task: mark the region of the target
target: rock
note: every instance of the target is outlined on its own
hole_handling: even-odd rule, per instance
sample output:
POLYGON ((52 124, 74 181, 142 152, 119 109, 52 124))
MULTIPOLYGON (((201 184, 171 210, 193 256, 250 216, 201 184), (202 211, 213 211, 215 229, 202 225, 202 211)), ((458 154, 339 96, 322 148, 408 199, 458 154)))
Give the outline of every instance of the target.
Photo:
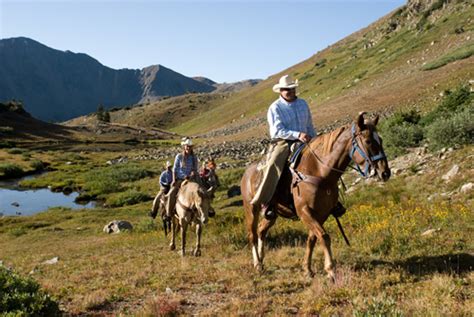
POLYGON ((132 224, 127 221, 118 220, 114 220, 108 223, 103 229, 104 232, 109 234, 112 233, 119 233, 125 230, 129 230, 129 231, 133 230, 133 228, 132 224))
POLYGON ((50 260, 45 260, 47 261, 42 262, 42 264, 50 265, 58 263, 59 259, 60 258, 56 256, 56 257, 51 258, 50 260))
POLYGON ((474 185, 472 182, 470 182, 465 184, 461 187, 460 192, 460 193, 465 194, 469 193, 473 189, 474 185))
POLYGON ((170 289, 172 288, 166 287, 165 293, 169 295, 173 293, 174 292, 170 289))
POLYGON ((228 199, 236 196, 241 195, 241 190, 239 186, 235 185, 232 185, 227 192, 228 199))
POLYGON ((450 181, 454 176, 458 174, 460 168, 459 167, 456 163, 449 171, 449 172, 442 176, 442 179, 446 181, 450 181))
POLYGON ((19 207, 21 205, 17 202, 14 202, 10 204, 15 207, 19 207))
POLYGON ((441 228, 436 228, 438 229, 430 229, 425 231, 420 235, 423 236, 429 236, 436 232, 442 231, 441 230, 441 228))

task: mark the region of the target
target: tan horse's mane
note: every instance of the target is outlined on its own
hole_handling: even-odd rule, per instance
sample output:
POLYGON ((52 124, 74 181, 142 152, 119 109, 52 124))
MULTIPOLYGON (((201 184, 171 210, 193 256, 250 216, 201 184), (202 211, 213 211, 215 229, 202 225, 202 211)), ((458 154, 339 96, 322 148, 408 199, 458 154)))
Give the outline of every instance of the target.
POLYGON ((332 131, 319 136, 312 141, 310 145, 312 149, 319 149, 321 154, 321 155, 325 156, 329 154, 330 154, 333 149, 333 147, 339 137, 347 128, 347 126, 342 126, 332 131))

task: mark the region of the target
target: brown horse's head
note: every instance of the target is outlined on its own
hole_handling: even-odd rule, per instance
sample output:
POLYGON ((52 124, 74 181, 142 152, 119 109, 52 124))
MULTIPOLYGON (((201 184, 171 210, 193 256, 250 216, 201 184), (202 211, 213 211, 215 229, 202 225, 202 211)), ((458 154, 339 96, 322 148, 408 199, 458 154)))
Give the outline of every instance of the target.
POLYGON ((365 112, 360 112, 352 127, 352 142, 351 157, 356 164, 357 168, 362 175, 367 177, 373 168, 376 172, 378 177, 384 181, 386 181, 390 178, 391 172, 383 148, 382 139, 376 131, 376 127, 379 117, 377 116, 373 119, 364 119, 365 112))

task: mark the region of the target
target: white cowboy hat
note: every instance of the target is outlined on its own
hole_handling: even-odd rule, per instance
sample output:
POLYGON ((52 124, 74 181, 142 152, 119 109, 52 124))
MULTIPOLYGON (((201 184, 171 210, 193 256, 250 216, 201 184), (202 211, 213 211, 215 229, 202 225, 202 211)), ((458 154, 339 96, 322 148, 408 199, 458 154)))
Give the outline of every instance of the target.
POLYGON ((189 138, 186 137, 182 139, 181 145, 183 146, 188 145, 188 146, 192 146, 193 144, 192 140, 189 138))
POLYGON ((166 165, 165 163, 166 167, 167 168, 172 166, 172 165, 170 161, 166 161, 166 165))
POLYGON ((282 76, 277 84, 273 86, 273 91, 279 93, 281 88, 286 88, 290 89, 298 87, 298 80, 293 80, 290 75, 285 75, 283 76, 282 76))

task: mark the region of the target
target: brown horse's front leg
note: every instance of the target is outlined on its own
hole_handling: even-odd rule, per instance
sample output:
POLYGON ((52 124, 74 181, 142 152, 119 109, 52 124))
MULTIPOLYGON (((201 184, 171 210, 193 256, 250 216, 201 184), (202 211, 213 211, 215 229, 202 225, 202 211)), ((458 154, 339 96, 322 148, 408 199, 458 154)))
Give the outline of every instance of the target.
POLYGON ((312 265, 312 256, 316 242, 317 242, 317 238, 312 231, 309 231, 307 240, 306 245, 305 255, 303 267, 304 270, 306 275, 311 278, 314 277, 314 273, 311 267, 312 265))
POLYGON ((326 232, 322 225, 317 220, 312 217, 310 210, 306 204, 302 209, 299 215, 303 222, 314 235, 320 240, 323 250, 325 258, 325 263, 324 267, 328 277, 334 282, 336 277, 335 270, 335 265, 334 261, 332 257, 331 246, 331 240, 329 236, 326 232))
POLYGON ((252 249, 253 263, 254 267, 259 270, 262 268, 261 265, 257 249, 258 238, 257 231, 259 216, 259 208, 256 207, 244 200, 244 207, 246 224, 249 241, 249 243, 252 249))
POLYGON ((263 269, 264 251, 264 244, 267 232, 272 227, 276 221, 276 218, 269 220, 263 217, 259 224, 258 229, 258 255, 260 262, 260 264, 263 269))

